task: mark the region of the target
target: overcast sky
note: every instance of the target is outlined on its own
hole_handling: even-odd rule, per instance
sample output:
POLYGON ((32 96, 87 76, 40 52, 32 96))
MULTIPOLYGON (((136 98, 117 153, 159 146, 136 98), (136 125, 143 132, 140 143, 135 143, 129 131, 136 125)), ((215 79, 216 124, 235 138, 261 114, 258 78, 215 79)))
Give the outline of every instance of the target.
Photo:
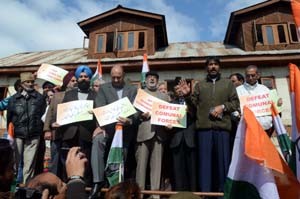
POLYGON ((147 11, 165 15, 167 27, 167 31, 169 43, 189 41, 223 41, 230 14, 232 12, 263 1, 261 0, 0 0, 0 58, 8 56, 17 53, 61 49, 78 48, 82 47, 84 34, 77 24, 79 22, 93 16, 114 8, 119 4, 125 7, 147 11))

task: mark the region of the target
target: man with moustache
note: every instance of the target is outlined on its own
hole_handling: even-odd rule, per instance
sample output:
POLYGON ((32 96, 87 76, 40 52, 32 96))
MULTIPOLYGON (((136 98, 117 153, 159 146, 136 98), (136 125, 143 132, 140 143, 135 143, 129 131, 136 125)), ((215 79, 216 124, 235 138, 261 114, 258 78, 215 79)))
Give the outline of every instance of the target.
MULTIPOLYGON (((105 126, 96 128, 93 134, 93 139, 91 159, 91 164, 93 172, 93 188, 91 192, 90 198, 98 198, 98 193, 101 188, 105 186, 105 165, 107 152, 109 151, 115 132, 115 128, 116 122, 105 126)), ((103 106, 114 102, 122 98, 127 97, 131 103, 133 103, 137 93, 137 90, 135 86, 127 84, 124 80, 125 74, 123 67, 119 65, 116 65, 112 67, 110 75, 111 75, 111 81, 101 85, 100 89, 97 95, 96 102, 96 107, 103 106)), ((136 136, 136 121, 137 123, 136 115, 127 118, 119 117, 117 122, 123 126, 123 147, 125 167, 125 177, 132 172, 132 162, 134 162, 134 156, 133 156, 135 136, 136 136)))
POLYGON ((181 80, 177 88, 181 91, 186 98, 186 102, 190 105, 193 106, 196 112, 196 134, 198 137, 198 158, 199 162, 198 179, 200 190, 202 192, 224 192, 224 184, 229 167, 231 154, 230 151, 231 113, 239 109, 239 100, 234 86, 230 80, 222 78, 220 72, 220 60, 215 57, 209 57, 206 61, 207 73, 208 73, 205 79, 196 84, 194 88, 194 93, 190 94, 191 90, 190 86, 183 80, 181 80))
MULTIPOLYGON (((163 144, 167 137, 164 126, 151 125, 150 120, 151 116, 149 112, 140 114, 140 123, 138 128, 137 139, 136 161, 137 161, 136 177, 136 181, 139 185, 142 190, 145 190, 146 174, 149 159, 150 163, 150 178, 151 190, 159 190, 160 186, 161 172, 163 153, 163 144)), ((154 97, 167 101, 168 101, 168 96, 158 91, 158 85, 159 75, 155 72, 150 71, 146 73, 146 88, 143 90, 154 97)), ((158 197, 157 195, 152 197, 158 197)))
MULTIPOLYGON (((34 78, 31 72, 24 72, 20 74, 22 91, 15 94, 10 98, 8 105, 7 120, 7 124, 10 124, 11 121, 14 126, 14 130, 16 159, 16 166, 18 167, 22 156, 24 165, 23 168, 23 183, 26 183, 29 179, 33 177, 36 164, 37 153, 40 140, 43 130, 43 123, 41 118, 45 111, 46 107, 46 102, 44 97, 38 92, 34 88, 34 78)), ((18 168, 15 169, 18 171, 18 168)))
MULTIPOLYGON (((94 116, 92 120, 82 121, 69 124, 59 127, 59 131, 62 132, 62 147, 70 148, 76 146, 80 146, 83 153, 85 153, 86 157, 90 160, 91 146, 92 136, 93 132, 96 127, 96 120, 94 116)), ((77 84, 78 88, 66 91, 62 103, 64 103, 79 100, 95 100, 96 94, 90 87, 90 81, 93 74, 91 69, 85 65, 80 65, 75 72, 75 76, 77 80, 77 84)), ((85 176, 87 184, 91 184, 91 170, 89 167, 86 171, 85 176)), ((95 107, 95 101, 94 104, 95 107)), ((67 157, 62 157, 65 158, 67 157)))

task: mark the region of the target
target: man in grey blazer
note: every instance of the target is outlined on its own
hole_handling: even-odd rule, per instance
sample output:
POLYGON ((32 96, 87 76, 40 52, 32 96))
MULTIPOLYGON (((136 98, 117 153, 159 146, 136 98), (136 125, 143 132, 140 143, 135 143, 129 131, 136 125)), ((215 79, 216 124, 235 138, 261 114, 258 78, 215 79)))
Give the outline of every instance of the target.
MULTIPOLYGON (((110 147, 115 131, 115 123, 105 126, 96 128, 93 134, 93 139, 91 159, 91 163, 93 174, 93 188, 91 194, 89 198, 97 198, 99 190, 105 185, 105 165, 107 153, 109 151, 110 147)), ((128 97, 128 98, 132 104, 137 94, 137 88, 134 86, 125 83, 124 78, 125 74, 123 68, 119 65, 115 65, 111 70, 111 82, 106 83, 102 85, 100 89, 96 98, 96 107, 100 107, 109 104, 118 100, 124 97, 128 97)), ((119 117, 118 121, 123 127, 123 140, 124 156, 124 162, 127 158, 127 154, 130 147, 134 146, 134 143, 136 135, 136 116, 132 116, 127 118, 119 117)), ((127 165, 125 161, 125 173, 127 165)))
MULTIPOLYGON (((146 174, 148 164, 148 160, 150 157, 150 178, 151 190, 159 190, 160 186, 162 160, 163 152, 163 141, 165 141, 167 137, 166 130, 164 126, 151 125, 150 120, 151 116, 149 112, 140 114, 140 124, 138 129, 137 140, 137 144, 136 159, 137 163, 136 176, 136 181, 139 185, 142 190, 145 188, 146 174)), ((146 85, 145 92, 155 97, 163 100, 168 102, 168 96, 158 91, 158 83, 159 75, 155 72, 150 71, 146 73, 146 85)), ((158 197, 157 195, 152 197, 158 197)))

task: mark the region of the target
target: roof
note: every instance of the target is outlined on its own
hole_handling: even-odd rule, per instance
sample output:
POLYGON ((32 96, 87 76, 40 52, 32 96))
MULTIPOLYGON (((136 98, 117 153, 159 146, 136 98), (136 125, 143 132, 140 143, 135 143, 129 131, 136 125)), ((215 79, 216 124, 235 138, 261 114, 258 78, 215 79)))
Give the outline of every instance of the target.
POLYGON ((290 0, 268 0, 263 2, 244 8, 231 13, 227 28, 226 33, 224 40, 224 44, 225 43, 229 44, 232 39, 236 33, 238 29, 238 27, 241 22, 238 18, 243 15, 250 15, 251 12, 258 11, 259 9, 263 9, 272 5, 279 3, 286 3, 290 4, 290 0))
MULTIPOLYGON (((156 51, 154 55, 149 55, 147 60, 152 61, 158 60, 162 61, 180 59, 205 58, 209 56, 230 57, 252 56, 277 55, 300 55, 300 49, 288 50, 253 51, 245 51, 235 46, 223 44, 222 42, 182 42, 180 43, 172 43, 167 47, 156 51)), ((97 59, 87 59, 88 49, 80 48, 76 48, 74 49, 59 50, 36 52, 31 52, 21 53, 0 59, 0 68, 7 67, 39 66, 43 63, 65 66, 73 65, 76 66, 82 64, 93 64, 97 63, 97 59)), ((121 63, 136 61, 142 61, 144 56, 135 56, 137 57, 117 58, 105 58, 101 59, 102 64, 121 63)))

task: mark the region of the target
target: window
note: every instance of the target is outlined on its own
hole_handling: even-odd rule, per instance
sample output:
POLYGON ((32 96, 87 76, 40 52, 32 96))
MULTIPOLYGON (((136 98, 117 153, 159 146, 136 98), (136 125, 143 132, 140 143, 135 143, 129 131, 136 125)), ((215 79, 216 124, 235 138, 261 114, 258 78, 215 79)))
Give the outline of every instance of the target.
POLYGON ((96 52, 99 53, 104 53, 113 52, 116 50, 120 51, 144 49, 146 45, 146 41, 145 36, 146 36, 145 31, 137 31, 123 32, 119 32, 114 32, 104 33, 96 35, 96 52))
POLYGON ((98 37, 97 42, 97 52, 104 52, 104 35, 98 35, 97 39, 98 37))
POLYGON ((263 77, 260 79, 261 83, 261 84, 265 85, 267 87, 272 90, 272 89, 276 89, 275 82, 275 81, 274 77, 263 77))
POLYGON ((300 38, 297 33, 297 28, 295 24, 293 23, 289 23, 289 31, 290 35, 291 43, 296 43, 300 42, 300 38))
POLYGON ((299 41, 297 35, 296 28, 294 24, 289 24, 289 26, 286 24, 270 24, 266 25, 262 24, 254 24, 255 26, 256 37, 256 41, 264 45, 271 45, 286 44, 290 43, 297 42, 299 41))

